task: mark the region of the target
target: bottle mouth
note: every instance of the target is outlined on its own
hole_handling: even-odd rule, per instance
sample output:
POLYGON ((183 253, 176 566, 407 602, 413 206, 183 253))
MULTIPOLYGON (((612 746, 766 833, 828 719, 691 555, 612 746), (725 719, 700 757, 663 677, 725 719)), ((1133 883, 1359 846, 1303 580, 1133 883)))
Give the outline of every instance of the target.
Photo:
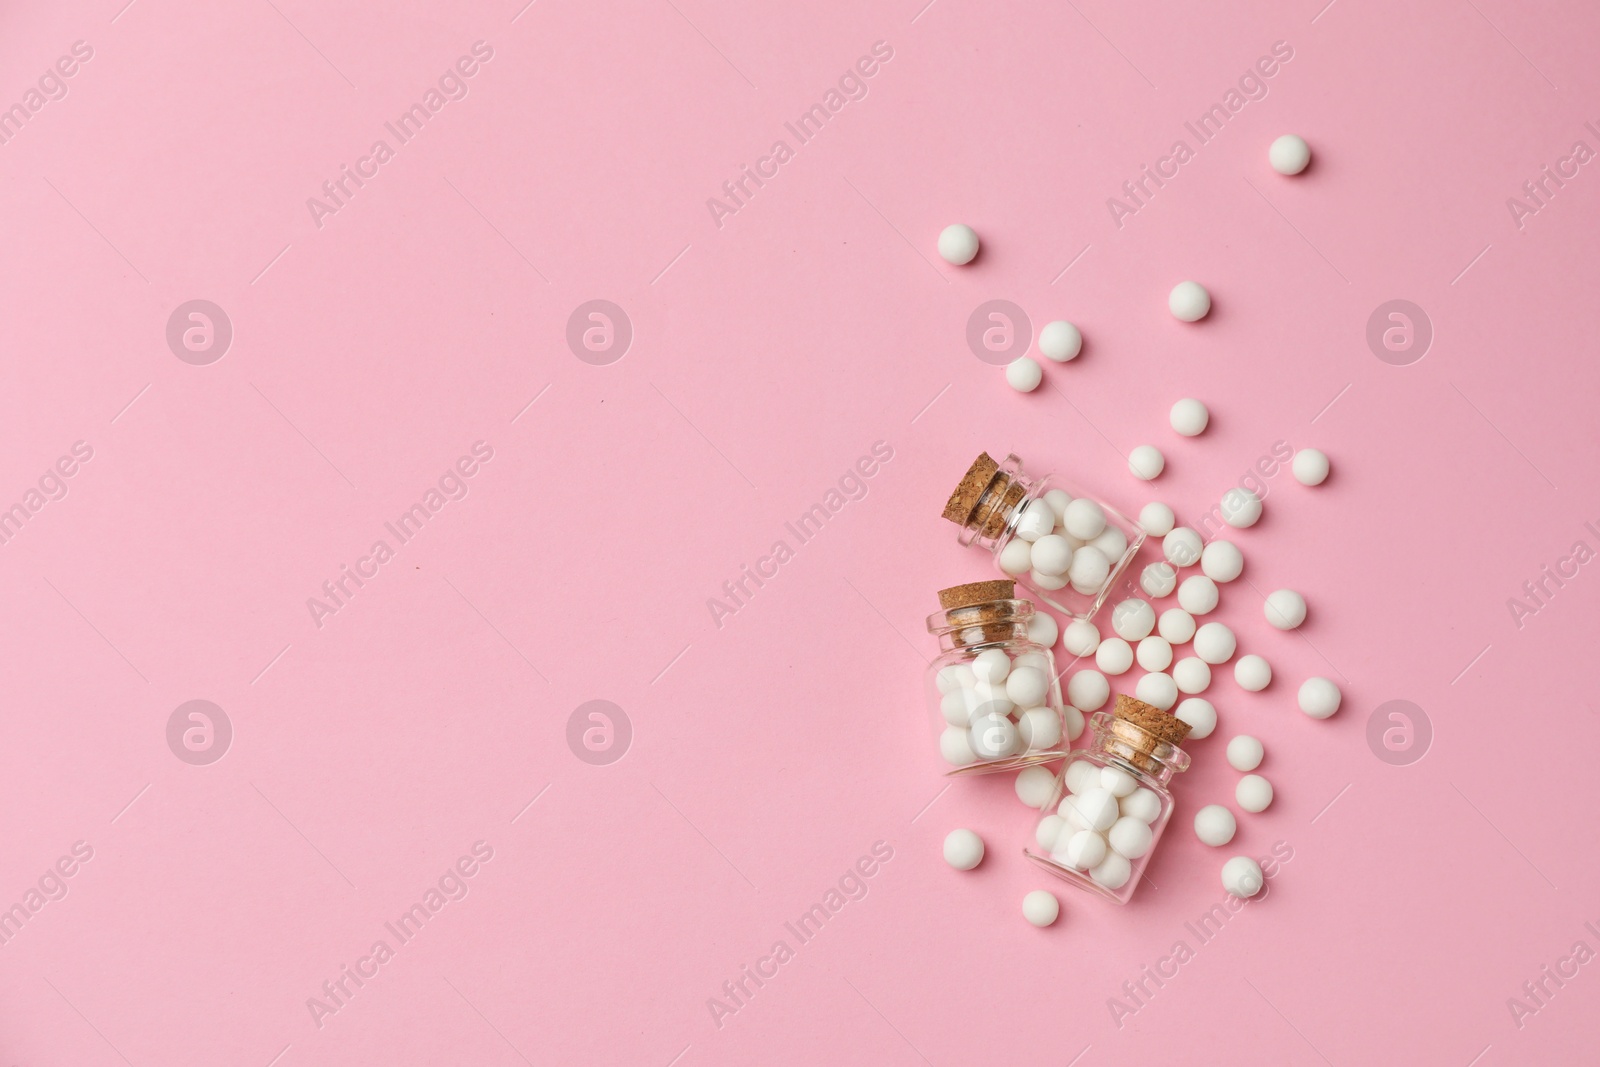
MULTIPOLYGON (((1000 631, 1003 637, 987 639, 996 640, 1013 635, 1019 627, 1025 627, 1035 614, 1035 606, 1031 601, 1023 599, 1001 599, 950 608, 928 615, 925 621, 928 632, 937 636, 961 635, 964 630, 1000 631)), ((969 641, 958 641, 962 644, 978 643, 969 641)))
POLYGON ((987 464, 993 466, 988 478, 973 486, 976 491, 970 507, 960 520, 958 542, 967 547, 980 539, 991 541, 1012 533, 1021 513, 1017 505, 1027 498, 1027 489, 1017 481, 1021 472, 1021 461, 1017 455, 1009 454, 997 464, 985 452, 968 472, 969 480, 987 464))
POLYGON ((1190 755, 1176 744, 1163 739, 1135 722, 1102 711, 1090 716, 1090 722, 1097 749, 1124 762, 1145 773, 1158 776, 1185 771, 1190 767, 1190 755))

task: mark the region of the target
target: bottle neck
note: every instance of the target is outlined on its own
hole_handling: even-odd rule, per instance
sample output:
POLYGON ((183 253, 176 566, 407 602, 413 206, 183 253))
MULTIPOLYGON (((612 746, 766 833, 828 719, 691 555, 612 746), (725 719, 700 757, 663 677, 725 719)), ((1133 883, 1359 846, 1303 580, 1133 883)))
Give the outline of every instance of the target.
POLYGON ((1189 755, 1176 745, 1161 740, 1135 724, 1105 712, 1099 712, 1089 718, 1093 734, 1093 751, 1115 760, 1143 778, 1162 786, 1167 785, 1175 774, 1187 769, 1190 763, 1189 755))
POLYGON ((1024 506, 1042 490, 1042 480, 1029 477, 1022 471, 1021 462, 1015 454, 1010 454, 1000 463, 964 521, 958 539, 964 545, 975 545, 991 550, 1008 540, 1013 533, 1024 506))
POLYGON ((1027 627, 1035 612, 1034 605, 1028 600, 1011 599, 985 602, 947 610, 928 616, 926 621, 929 632, 938 636, 941 652, 1028 640, 1027 627))

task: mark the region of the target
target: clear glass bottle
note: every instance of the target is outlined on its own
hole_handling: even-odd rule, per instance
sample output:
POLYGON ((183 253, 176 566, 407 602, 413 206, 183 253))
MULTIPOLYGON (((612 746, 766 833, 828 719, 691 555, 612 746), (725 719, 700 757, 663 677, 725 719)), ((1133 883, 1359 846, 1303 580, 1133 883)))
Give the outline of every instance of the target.
POLYGON ((1000 571, 1023 582, 1043 603, 1075 619, 1093 618, 1147 537, 1143 528, 1110 505, 1050 475, 1028 476, 1015 454, 999 462, 981 452, 947 503, 942 516, 960 527, 958 538, 963 545, 976 545, 991 552, 1000 571))
POLYGON ((1177 745, 1188 734, 1188 725, 1151 705, 1119 695, 1115 713, 1099 712, 1090 717, 1092 740, 1088 748, 1071 754, 1057 777, 1055 790, 1042 808, 1033 843, 1024 848, 1024 854, 1042 868, 1074 884, 1123 905, 1130 899, 1176 806, 1167 785, 1175 774, 1189 768, 1189 756, 1177 745))
POLYGON ((927 630, 939 638, 941 652, 926 668, 928 701, 948 775, 1004 771, 1059 759, 1083 728, 1082 714, 1068 707, 1064 716, 1060 684, 1051 651, 1028 637, 1028 622, 1035 616, 1033 603, 1015 598, 1013 580, 992 580, 940 590, 941 611, 927 617, 927 630))

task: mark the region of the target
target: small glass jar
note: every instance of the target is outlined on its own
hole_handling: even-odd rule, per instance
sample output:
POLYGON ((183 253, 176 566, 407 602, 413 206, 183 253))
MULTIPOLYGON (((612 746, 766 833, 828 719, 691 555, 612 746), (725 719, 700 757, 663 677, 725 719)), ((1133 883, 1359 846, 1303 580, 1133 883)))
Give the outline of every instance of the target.
POLYGON ((1109 505, 1049 475, 1026 475, 1017 456, 1009 455, 999 463, 983 452, 969 469, 944 509, 943 517, 960 525, 959 542, 990 550, 1002 572, 1022 582, 1048 606, 1077 620, 1093 618, 1145 540, 1144 528, 1109 505))
POLYGON ((1100 712, 1090 716, 1091 747, 1072 754, 1057 777, 1055 789, 1042 810, 1033 841, 1023 853, 1036 864, 1071 883, 1120 904, 1128 903, 1175 807, 1168 785, 1173 775, 1188 768, 1189 756, 1177 745, 1187 733, 1188 725, 1147 704, 1119 695, 1116 714, 1100 712))
POLYGON ((939 592, 941 611, 927 617, 927 629, 939 638, 941 651, 926 670, 928 701, 948 775, 999 772, 1059 759, 1083 728, 1082 714, 1068 707, 1065 714, 1052 651, 1028 638, 1028 624, 1034 617, 1034 604, 1014 598, 1014 581, 996 580, 959 586, 939 592))

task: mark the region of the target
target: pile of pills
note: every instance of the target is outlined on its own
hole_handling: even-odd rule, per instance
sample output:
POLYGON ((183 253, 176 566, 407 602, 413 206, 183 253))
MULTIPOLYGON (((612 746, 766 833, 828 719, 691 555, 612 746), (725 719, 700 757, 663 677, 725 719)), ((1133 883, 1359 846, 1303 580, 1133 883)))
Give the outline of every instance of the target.
POLYGON ((1082 731, 1082 717, 1075 708, 1058 713, 1059 695, 1048 658, 1037 652, 1025 651, 1013 656, 1003 648, 987 648, 968 663, 954 663, 941 667, 934 676, 946 725, 940 737, 940 750, 946 762, 958 768, 982 760, 1001 760, 1031 751, 1040 752, 1057 748, 1063 739, 1063 715, 1068 716, 1067 740, 1075 739, 1082 731))
POLYGON ((1068 763, 1065 773, 1065 793, 1054 814, 1042 818, 1036 829, 1036 841, 1052 861, 1071 870, 1087 873, 1094 882, 1112 891, 1122 888, 1132 876, 1134 862, 1148 854, 1154 842, 1153 824, 1163 813, 1163 801, 1154 791, 1140 784, 1133 774, 1114 765, 1101 765, 1092 759, 1080 758, 1068 763))
POLYGON ((1022 505, 1012 538, 1000 551, 997 562, 1003 573, 1019 577, 1026 576, 1038 589, 1053 591, 1069 587, 1086 597, 1097 597, 1121 562, 1130 545, 1127 533, 1109 517, 1105 509, 1093 499, 1072 496, 1062 489, 1050 489, 1041 497, 1022 505))

